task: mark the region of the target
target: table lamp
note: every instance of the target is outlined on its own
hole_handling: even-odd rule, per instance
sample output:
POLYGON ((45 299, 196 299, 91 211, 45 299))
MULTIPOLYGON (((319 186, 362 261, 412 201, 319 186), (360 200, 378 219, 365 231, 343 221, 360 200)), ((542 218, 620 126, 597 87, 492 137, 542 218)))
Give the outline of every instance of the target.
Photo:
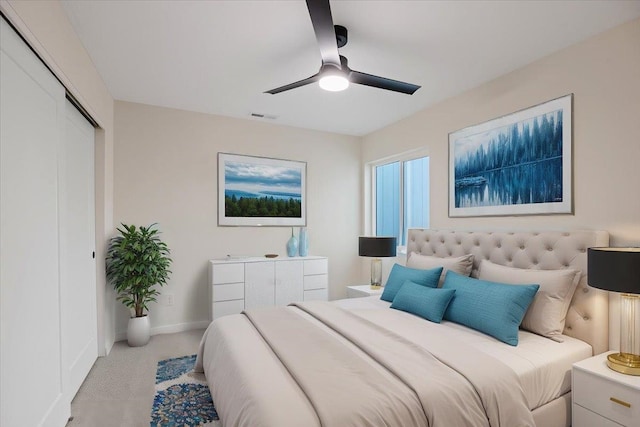
POLYGON ((621 294, 620 325, 620 352, 608 355, 607 365, 615 371, 631 375, 640 375, 640 247, 624 247, 620 248, 608 247, 595 247, 588 249, 588 284, 593 287, 609 291, 617 292, 621 294))
POLYGON ((361 237, 359 239, 359 256, 373 257, 374 258, 371 262, 371 280, 370 284, 372 289, 379 289, 382 284, 382 262, 381 257, 392 257, 396 256, 396 250, 397 242, 395 237, 361 237))

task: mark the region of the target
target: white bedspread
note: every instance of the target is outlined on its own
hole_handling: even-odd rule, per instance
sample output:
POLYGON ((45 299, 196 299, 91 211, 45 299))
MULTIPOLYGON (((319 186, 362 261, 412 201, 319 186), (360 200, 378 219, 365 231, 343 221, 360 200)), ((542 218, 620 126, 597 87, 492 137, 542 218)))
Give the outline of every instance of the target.
MULTIPOLYGON (((197 368, 201 368, 206 374, 217 409, 225 426, 320 426, 318 417, 311 403, 287 369, 247 318, 243 315, 234 315, 221 318, 211 325, 205 334, 198 357, 197 368)), ((486 393, 480 399, 493 426, 506 425, 502 414, 518 413, 518 425, 533 425, 525 406, 531 406, 530 397, 523 394, 516 375, 501 363, 490 361, 485 370, 474 364, 492 355, 484 349, 473 358, 473 352, 465 341, 464 328, 456 332, 463 339, 449 345, 446 339, 454 328, 443 330, 448 325, 437 325, 411 315, 387 308, 388 304, 380 301, 375 297, 340 301, 335 303, 359 316, 393 332, 402 338, 417 343, 419 348, 429 348, 429 341, 436 358, 457 370, 480 394, 486 393), (486 378, 499 376, 485 373, 503 370, 504 389, 499 379, 495 384, 483 382, 486 378), (461 351, 450 351, 449 346, 461 351), (429 328, 433 332, 429 338, 429 328)), ((346 339, 324 326, 325 334, 338 337, 353 353, 358 354, 384 376, 391 378, 406 374, 395 372, 373 362, 369 356, 380 349, 391 345, 363 347, 353 343, 353 337, 346 339)), ((451 411, 464 411, 469 402, 456 402, 454 397, 451 411)), ((320 322, 306 313, 297 311, 311 323, 320 322)), ((422 373, 417 377, 427 383, 430 375, 422 373)), ((428 414, 429 425, 450 425, 436 423, 428 414)), ((423 387, 419 380, 410 386, 414 388, 423 387)), ((472 345, 483 347, 481 339, 472 345)), ((428 402, 423 399, 423 407, 428 402)), ((393 353, 385 350, 381 353, 393 353)))
MULTIPOLYGON (((428 330, 446 328, 450 336, 459 338, 469 345, 500 360, 511 368, 519 378, 530 409, 535 409, 568 392, 571 386, 570 372, 573 363, 592 356, 592 349, 590 345, 577 339, 563 335, 564 342, 560 343, 523 330, 519 331, 519 346, 510 346, 482 333, 452 322, 444 321, 440 324, 434 324, 404 312, 405 321, 401 323, 389 323, 381 325, 419 343, 421 339, 428 343, 424 338, 429 334, 428 330)), ((389 308, 390 303, 381 300, 376 296, 356 298, 333 301, 336 305, 352 311, 356 314, 375 321, 376 315, 372 310, 389 308)))

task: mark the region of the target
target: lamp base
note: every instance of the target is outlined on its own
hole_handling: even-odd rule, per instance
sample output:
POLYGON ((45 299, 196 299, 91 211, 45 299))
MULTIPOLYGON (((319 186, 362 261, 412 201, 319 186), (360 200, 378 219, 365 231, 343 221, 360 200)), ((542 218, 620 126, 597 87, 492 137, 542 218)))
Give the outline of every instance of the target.
POLYGON ((615 371, 625 374, 629 375, 640 376, 640 355, 638 355, 627 353, 613 353, 608 355, 607 360, 607 364, 609 368, 615 371))
POLYGON ((379 258, 374 258, 371 262, 371 279, 370 281, 371 289, 376 290, 381 288, 382 280, 382 260, 379 258))
POLYGON ((640 323, 636 322, 640 319, 636 314, 640 314, 640 295, 624 293, 622 293, 620 300, 620 345, 619 352, 610 354, 607 363, 610 368, 618 372, 629 375, 640 376, 640 336, 636 328, 640 323))

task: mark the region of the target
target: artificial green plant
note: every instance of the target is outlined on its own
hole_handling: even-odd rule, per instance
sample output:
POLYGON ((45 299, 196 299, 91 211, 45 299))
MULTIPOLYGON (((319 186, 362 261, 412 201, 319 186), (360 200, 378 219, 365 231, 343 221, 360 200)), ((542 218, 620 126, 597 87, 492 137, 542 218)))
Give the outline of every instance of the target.
POLYGON ((120 234, 110 239, 106 258, 106 278, 113 286, 118 295, 116 299, 135 312, 135 317, 143 317, 148 309, 147 303, 156 301, 156 297, 159 293, 155 286, 165 286, 170 273, 169 267, 172 261, 169 256, 170 252, 167 246, 159 237, 159 232, 155 227, 155 223, 147 227, 122 224, 122 228, 117 229, 120 234))

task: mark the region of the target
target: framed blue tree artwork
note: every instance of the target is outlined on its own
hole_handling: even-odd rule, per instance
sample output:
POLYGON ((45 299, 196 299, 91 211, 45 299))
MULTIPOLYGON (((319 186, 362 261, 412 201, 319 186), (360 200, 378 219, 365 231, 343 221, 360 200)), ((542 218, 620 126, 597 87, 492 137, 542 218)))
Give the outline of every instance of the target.
POLYGON ((554 214, 573 214, 572 189, 572 94, 570 94, 499 118, 465 128, 449 134, 449 217, 554 214))
POLYGON ((306 162, 224 153, 218 153, 218 225, 223 226, 306 226, 306 162))

